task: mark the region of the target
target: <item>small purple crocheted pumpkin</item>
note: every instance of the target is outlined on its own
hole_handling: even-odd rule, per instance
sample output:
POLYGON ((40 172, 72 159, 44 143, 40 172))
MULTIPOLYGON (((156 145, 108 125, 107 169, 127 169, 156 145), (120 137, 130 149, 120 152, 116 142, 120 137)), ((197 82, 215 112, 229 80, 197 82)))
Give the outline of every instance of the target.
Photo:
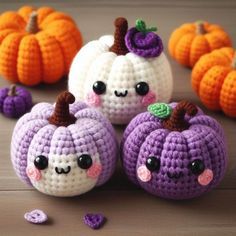
POLYGON ((122 152, 123 167, 129 179, 149 192, 157 196, 170 199, 184 199, 193 198, 199 196, 213 188, 220 182, 224 175, 226 168, 227 161, 225 139, 222 129, 216 120, 206 115, 190 102, 183 101, 177 104, 169 104, 159 103, 153 104, 148 107, 148 112, 141 113, 132 120, 125 130, 121 146, 122 152))
POLYGON ((115 133, 111 125, 105 117, 100 113, 92 108, 88 108, 86 104, 79 102, 73 103, 75 99, 73 95, 67 91, 58 96, 55 106, 47 103, 40 103, 33 107, 31 112, 23 116, 17 123, 13 133, 11 147, 11 157, 14 169, 21 180, 32 185, 39 191, 49 195, 58 196, 75 196, 86 192, 97 186, 101 185, 107 181, 111 176, 115 167, 117 156, 117 143, 115 133))
POLYGON ((21 87, 17 87, 13 84, 10 88, 4 88, 0 89, 0 112, 4 114, 6 116, 12 118, 17 118, 29 111, 29 110, 32 106, 32 97, 29 91, 21 87))

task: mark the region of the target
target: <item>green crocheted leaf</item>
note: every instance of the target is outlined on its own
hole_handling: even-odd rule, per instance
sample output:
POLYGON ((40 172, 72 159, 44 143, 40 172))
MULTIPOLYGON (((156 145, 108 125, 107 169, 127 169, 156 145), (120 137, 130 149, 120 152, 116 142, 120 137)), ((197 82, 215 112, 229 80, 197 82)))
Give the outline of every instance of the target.
POLYGON ((141 32, 145 33, 150 32, 157 31, 157 28, 155 27, 151 27, 147 28, 146 25, 146 23, 141 19, 137 19, 136 22, 136 29, 141 32))
POLYGON ((164 119, 170 116, 172 111, 172 109, 168 104, 164 103, 155 103, 148 106, 148 111, 155 116, 157 116, 159 118, 164 119))

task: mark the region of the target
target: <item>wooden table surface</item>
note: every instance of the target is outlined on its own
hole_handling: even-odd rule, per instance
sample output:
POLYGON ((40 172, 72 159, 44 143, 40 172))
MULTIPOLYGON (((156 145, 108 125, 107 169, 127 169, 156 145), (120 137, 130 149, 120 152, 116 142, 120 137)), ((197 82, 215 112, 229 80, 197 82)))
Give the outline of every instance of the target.
MULTIPOLYGON (((170 201, 154 197, 132 185, 127 179, 119 165, 111 180, 107 184, 88 193, 74 198, 57 198, 44 195, 26 186, 18 179, 13 171, 10 159, 10 148, 11 134, 16 121, 0 116, 0 235, 98 235, 120 235, 134 236, 143 235, 208 235, 236 235, 236 125, 235 120, 226 117, 220 113, 214 113, 204 109, 196 95, 192 92, 190 84, 190 70, 182 67, 170 59, 174 77, 174 91, 173 100, 188 99, 203 108, 206 113, 216 118, 224 127, 228 142, 229 158, 229 164, 225 178, 215 190, 197 199, 185 201, 170 201), (93 231, 83 224, 82 218, 86 212, 102 212, 108 219, 103 228, 97 231, 93 231), (43 209, 51 217, 47 225, 33 225, 26 222, 23 217, 24 213, 35 208, 43 209)), ((182 0, 177 2, 173 0, 157 1, 152 0, 118 1, 103 0, 99 2, 94 0, 84 1, 41 1, 32 1, 0 0, 0 11, 14 10, 23 5, 32 3, 36 6, 49 5, 70 14, 78 24, 83 34, 85 43, 104 34, 112 33, 114 29, 112 22, 116 16, 126 16, 132 26, 136 18, 144 18, 148 23, 156 24, 166 47, 170 33, 174 28, 183 23, 201 19, 221 24, 231 36, 235 46, 236 40, 236 1, 204 1, 182 0)), ((66 78, 56 85, 50 86, 43 85, 30 89, 35 103, 43 101, 53 102, 58 93, 66 88, 66 78)), ((8 85, 5 80, 0 79, 0 87, 8 85)), ((116 128, 119 138, 122 132, 122 128, 116 128)))

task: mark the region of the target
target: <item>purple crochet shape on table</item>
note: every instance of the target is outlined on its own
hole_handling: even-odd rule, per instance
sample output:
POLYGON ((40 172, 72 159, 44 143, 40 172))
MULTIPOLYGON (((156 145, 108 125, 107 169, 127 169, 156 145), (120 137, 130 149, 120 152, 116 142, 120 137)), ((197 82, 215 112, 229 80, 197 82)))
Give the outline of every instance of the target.
POLYGON ((47 215, 41 210, 37 209, 34 210, 30 212, 28 212, 24 214, 24 217, 28 222, 36 224, 40 224, 46 222, 48 219, 47 215))
POLYGON ((21 87, 16 87, 16 96, 8 96, 9 88, 6 88, 0 89, 0 112, 4 114, 5 116, 13 118, 17 118, 19 117, 28 111, 32 106, 32 97, 29 91, 21 87))
POLYGON ((152 32, 150 32, 144 33, 139 31, 134 27, 130 29, 129 29, 125 37, 125 40, 126 46, 130 52, 132 52, 137 55, 146 58, 150 58, 157 57, 162 53, 163 49, 163 44, 161 38, 156 34, 152 32))
MULTIPOLYGON (((162 120, 149 112, 145 112, 138 115, 130 122, 125 130, 121 143, 121 151, 122 161, 125 172, 130 180, 144 189, 151 194, 165 198, 172 199, 185 199, 197 197, 210 190, 220 183, 225 173, 227 164, 227 154, 225 136, 222 128, 216 120, 206 115, 198 108, 198 113, 193 117, 185 115, 184 119, 190 124, 189 128, 181 132, 167 130, 163 128, 162 120), (211 169, 214 174, 212 181, 206 186, 199 184, 198 177, 190 171, 189 166, 190 162, 197 159, 203 160, 206 169, 211 169), (160 160, 160 170, 151 172, 151 180, 145 181, 140 180, 137 170, 141 166, 145 166, 147 158, 153 155, 160 160), (180 179, 168 178, 168 171, 171 176, 176 176, 181 172, 180 179)), ((176 103, 169 104, 173 109, 176 105, 176 103)))
POLYGON ((89 226, 90 228, 94 229, 98 229, 104 224, 105 220, 105 218, 103 214, 93 214, 89 213, 85 215, 83 219, 85 224, 89 226))

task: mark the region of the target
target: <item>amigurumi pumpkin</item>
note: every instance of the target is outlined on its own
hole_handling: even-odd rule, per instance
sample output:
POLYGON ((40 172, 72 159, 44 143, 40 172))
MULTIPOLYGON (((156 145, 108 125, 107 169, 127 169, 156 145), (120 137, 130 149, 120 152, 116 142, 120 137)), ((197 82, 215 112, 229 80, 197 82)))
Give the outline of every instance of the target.
POLYGON ((16 87, 16 85, 14 84, 10 86, 10 88, 5 87, 0 89, 0 112, 2 113, 6 116, 12 118, 17 118, 29 111, 33 104, 32 103, 32 97, 30 92, 25 89, 21 87, 16 87))
POLYGON ((206 115, 191 102, 183 101, 177 104, 173 103, 169 105, 164 103, 156 103, 149 106, 148 111, 140 114, 131 121, 125 130, 121 146, 123 166, 128 178, 133 182, 152 194, 165 198, 172 199, 187 199, 197 197, 210 190, 220 182, 224 175, 227 163, 225 139, 222 129, 216 120, 206 115))
POLYGON ((14 83, 21 83, 30 86, 36 85, 42 82, 51 84, 56 82, 68 73, 71 62, 73 58, 82 45, 82 41, 81 34, 72 18, 62 12, 58 12, 49 7, 42 7, 37 10, 29 6, 24 6, 16 12, 12 11, 7 11, 0 16, 0 74, 8 80, 14 83))
POLYGON ((192 68, 201 56, 212 51, 212 50, 217 49, 222 47, 231 46, 231 41, 229 36, 220 26, 215 24, 211 24, 207 22, 198 21, 196 22, 183 24, 172 33, 169 40, 169 52, 172 57, 181 64, 192 68))
POLYGON ((40 103, 34 106, 31 112, 24 115, 17 123, 13 133, 11 145, 11 159, 16 173, 21 180, 32 185, 38 190, 46 194, 56 196, 75 196, 87 192, 96 186, 100 186, 110 178, 114 170, 117 157, 117 143, 115 133, 109 121, 101 114, 97 111, 80 102, 74 103, 75 97, 67 91, 58 96, 55 106, 47 103, 40 103))
POLYGON ((173 84, 172 83, 172 75, 170 65, 163 51, 163 46, 162 41, 158 35, 153 32, 157 29, 155 27, 147 28, 142 20, 136 20, 136 26, 128 30, 128 24, 126 18, 117 18, 115 21, 115 32, 114 37, 110 35, 103 36, 98 40, 92 41, 84 46, 74 59, 69 74, 69 91, 73 93, 76 99, 85 101, 89 105, 98 109, 114 124, 126 124, 137 114, 145 110, 148 105, 156 101, 168 102, 171 97, 173 84))
POLYGON ((232 48, 225 48, 219 49, 212 52, 201 57, 194 67, 192 73, 192 86, 195 91, 199 96, 204 105, 208 108, 212 110, 222 110, 228 116, 236 118, 236 51, 232 48))

